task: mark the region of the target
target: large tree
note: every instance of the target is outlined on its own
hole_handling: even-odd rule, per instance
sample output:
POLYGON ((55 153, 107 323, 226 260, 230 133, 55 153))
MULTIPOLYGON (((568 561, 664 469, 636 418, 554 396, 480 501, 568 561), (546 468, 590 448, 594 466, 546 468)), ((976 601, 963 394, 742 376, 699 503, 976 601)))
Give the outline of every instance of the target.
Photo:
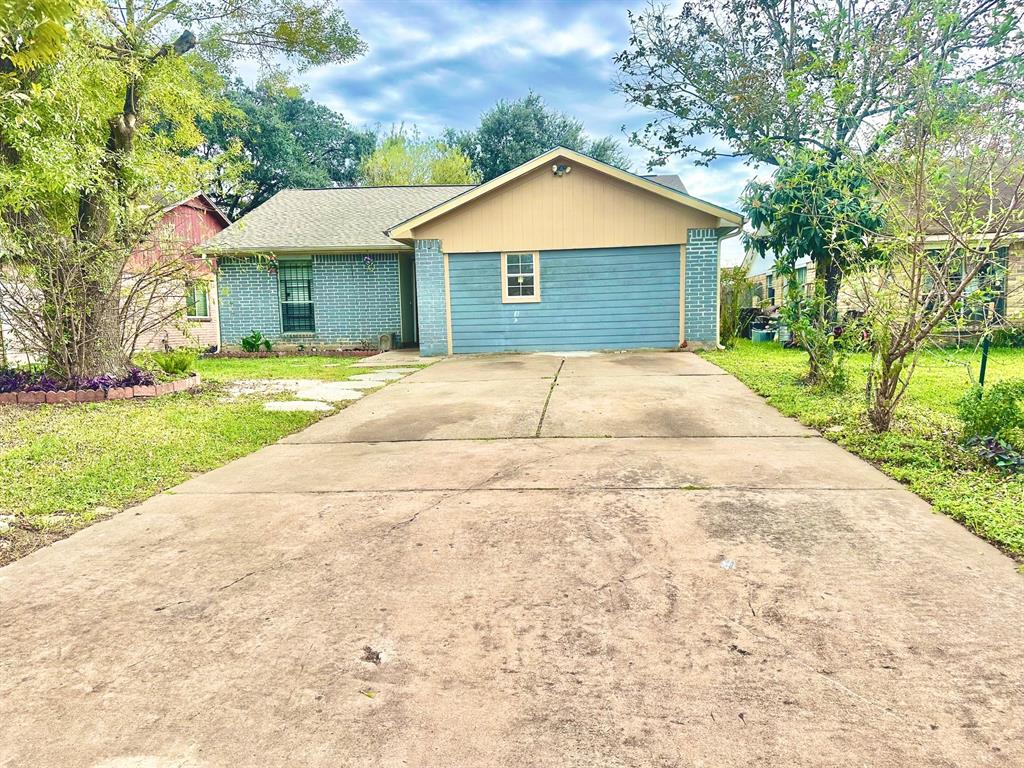
POLYGON ((653 153, 656 165, 673 156, 693 157, 702 162, 729 155, 780 166, 795 149, 818 149, 835 159, 849 151, 875 152, 887 133, 914 114, 924 61, 928 76, 945 89, 1002 90, 1011 98, 1018 98, 1024 67, 1021 27, 1024 5, 1017 0, 725 0, 686 0, 673 11, 660 4, 629 17, 632 29, 628 47, 615 58, 621 70, 617 86, 628 100, 657 114, 631 139, 653 153))
POLYGON ((628 158, 619 143, 610 137, 593 140, 587 136, 582 122, 547 106, 539 94, 532 92, 521 99, 510 101, 502 100, 481 116, 480 123, 476 129, 464 132, 450 131, 446 139, 470 157, 474 168, 486 182, 557 146, 562 146, 584 153, 604 162, 623 168, 629 168, 628 158))
POLYGON ((354 128, 339 114, 327 107, 305 98, 298 89, 288 86, 279 78, 266 78, 253 88, 236 79, 225 94, 233 109, 222 111, 198 125, 205 139, 200 149, 201 154, 215 163, 218 172, 210 185, 211 197, 232 220, 243 216, 282 189, 350 185, 359 181, 359 164, 375 147, 376 138, 372 132, 354 128))
POLYGON ((0 233, 7 269, 19 270, 19 280, 38 297, 52 344, 66 347, 52 350, 48 363, 67 379, 114 372, 127 363, 122 323, 123 289, 130 255, 144 243, 161 203, 193 191, 203 180, 204 167, 199 157, 181 158, 203 141, 196 122, 211 117, 221 106, 216 95, 222 85, 217 70, 226 71, 237 57, 252 57, 273 68, 284 61, 300 66, 348 60, 361 51, 361 42, 340 11, 326 0, 148 0, 119 3, 111 1, 83 4, 84 10, 63 26, 69 40, 58 57, 36 56, 26 65, 20 55, 24 36, 3 34, 0 64, 8 97, 0 101, 0 233))

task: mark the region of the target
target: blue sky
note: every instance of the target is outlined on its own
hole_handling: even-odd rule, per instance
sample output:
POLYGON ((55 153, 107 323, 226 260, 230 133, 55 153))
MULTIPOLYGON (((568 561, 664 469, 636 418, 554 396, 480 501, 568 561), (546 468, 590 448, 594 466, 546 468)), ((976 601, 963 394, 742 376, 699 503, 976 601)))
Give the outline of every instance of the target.
MULTIPOLYGON (((642 127, 648 115, 643 109, 629 107, 612 86, 616 70, 611 58, 625 46, 629 32, 627 8, 643 9, 643 0, 632 3, 603 1, 486 2, 482 0, 342 0, 342 7, 368 46, 368 52, 354 62, 309 70, 298 78, 308 86, 308 96, 337 110, 353 123, 364 125, 414 124, 426 135, 439 133, 444 127, 471 128, 477 124, 480 114, 500 99, 517 99, 533 89, 551 106, 580 119, 593 136, 614 135, 628 148, 635 171, 646 171, 648 154, 628 144, 621 130, 642 127)), ((737 197, 753 170, 734 159, 721 159, 708 168, 694 166, 691 161, 676 160, 660 171, 680 173, 692 194, 733 209, 737 208, 737 197)), ((730 262, 736 259, 738 240, 727 241, 730 262)))

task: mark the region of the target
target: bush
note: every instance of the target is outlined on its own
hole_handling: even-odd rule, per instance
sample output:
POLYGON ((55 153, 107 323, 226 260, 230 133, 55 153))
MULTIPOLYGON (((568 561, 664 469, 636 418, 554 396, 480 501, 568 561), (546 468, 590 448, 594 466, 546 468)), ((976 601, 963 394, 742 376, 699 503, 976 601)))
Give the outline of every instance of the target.
POLYGON ((1007 326, 994 331, 992 335, 992 342, 993 346, 1001 347, 1024 348, 1024 326, 1007 326))
POLYGON ((965 438, 1005 438, 1010 431, 1024 428, 1024 379, 1011 379, 998 382, 986 388, 976 384, 958 403, 958 412, 963 425, 963 434, 965 438))
POLYGON ((198 359, 198 352, 191 349, 182 348, 166 352, 153 352, 149 356, 153 363, 159 367, 164 373, 171 375, 183 375, 192 372, 198 359))
POLYGON ((272 344, 270 340, 257 330, 253 330, 250 335, 241 339, 241 345, 244 351, 254 353, 261 351, 261 350, 269 352, 272 348, 272 344))

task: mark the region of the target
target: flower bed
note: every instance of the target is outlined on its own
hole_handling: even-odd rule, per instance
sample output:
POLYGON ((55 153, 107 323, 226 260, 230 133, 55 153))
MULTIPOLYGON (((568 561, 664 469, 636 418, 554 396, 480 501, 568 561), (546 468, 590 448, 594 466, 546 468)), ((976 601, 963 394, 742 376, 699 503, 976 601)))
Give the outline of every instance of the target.
POLYGON ((44 404, 101 402, 107 400, 125 400, 135 398, 151 398, 194 389, 200 384, 199 374, 192 374, 185 378, 164 382, 156 382, 150 373, 139 371, 119 380, 111 377, 99 377, 74 388, 63 387, 53 380, 43 376, 24 382, 24 387, 12 392, 10 380, 2 382, 9 391, 0 391, 0 405, 33 405, 44 404))

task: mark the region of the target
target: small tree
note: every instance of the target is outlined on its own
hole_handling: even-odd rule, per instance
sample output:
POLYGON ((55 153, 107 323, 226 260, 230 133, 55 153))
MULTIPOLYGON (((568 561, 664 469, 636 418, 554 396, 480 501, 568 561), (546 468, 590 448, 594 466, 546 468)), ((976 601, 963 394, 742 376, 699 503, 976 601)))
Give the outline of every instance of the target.
POLYGON ((470 159, 457 148, 449 146, 443 142, 431 139, 421 139, 415 129, 407 133, 402 129, 397 129, 384 136, 376 149, 363 160, 360 166, 360 173, 365 183, 376 186, 400 186, 424 184, 479 184, 479 176, 474 172, 470 159))
POLYGON ((741 265, 736 267, 722 268, 720 278, 720 343, 727 348, 733 347, 740 333, 741 317, 741 309, 747 305, 751 294, 753 284, 749 277, 747 268, 741 265))
POLYGON ((839 339, 835 332, 841 276, 853 260, 862 263, 875 257, 871 237, 884 228, 883 213, 862 157, 856 156, 836 162, 822 152, 801 150, 795 153, 781 166, 770 183, 753 182, 744 190, 741 205, 754 231, 746 238, 761 254, 775 257, 775 274, 786 288, 783 309, 784 319, 809 354, 809 382, 834 387, 841 383, 843 376, 839 339), (815 266, 814 292, 808 297, 796 283, 796 263, 808 255, 815 266))
POLYGON ((889 430, 895 412, 910 384, 920 349, 945 325, 970 320, 983 328, 991 319, 984 311, 969 314, 964 308, 982 308, 991 298, 989 276, 1002 269, 1000 255, 1011 234, 1024 227, 1024 141, 1018 117, 999 113, 993 105, 989 110, 964 113, 937 98, 904 126, 880 158, 873 175, 889 223, 877 240, 885 258, 852 270, 849 277, 852 298, 864 312, 863 323, 872 353, 866 391, 868 420, 876 431, 889 430))

